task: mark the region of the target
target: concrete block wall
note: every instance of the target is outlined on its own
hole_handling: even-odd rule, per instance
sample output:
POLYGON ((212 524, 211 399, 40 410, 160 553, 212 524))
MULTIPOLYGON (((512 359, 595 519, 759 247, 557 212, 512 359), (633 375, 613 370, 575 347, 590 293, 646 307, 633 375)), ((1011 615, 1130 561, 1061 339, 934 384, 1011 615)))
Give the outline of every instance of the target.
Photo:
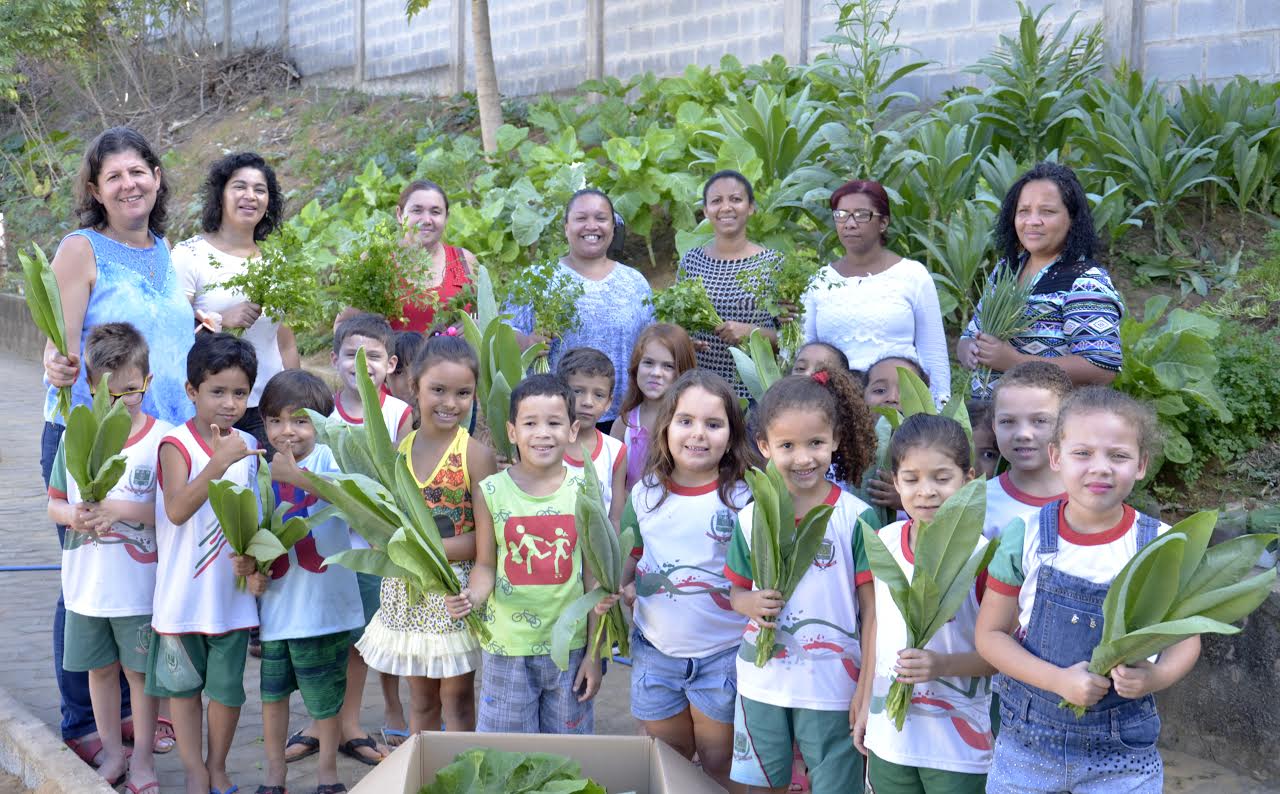
POLYGON ((351 70, 355 63, 355 31, 354 2, 350 0, 290 0, 288 7, 289 52, 303 75, 318 75, 337 70, 351 70))
POLYGON ((1202 80, 1219 80, 1239 74, 1251 77, 1275 79, 1280 75, 1280 0, 1144 0, 1142 12, 1143 39, 1142 54, 1145 71, 1164 80, 1183 80, 1192 77, 1202 80))
POLYGON ((416 15, 412 21, 406 20, 404 12, 404 0, 366 0, 365 79, 374 80, 413 75, 434 70, 446 70, 450 63, 450 22, 453 4, 461 2, 469 7, 467 0, 436 0, 424 11, 416 15))
MULTIPOLYGON (((232 20, 231 39, 234 46, 270 45, 279 42, 283 30, 280 0, 232 0, 232 20)), ((220 21, 217 30, 222 30, 220 21)))
POLYGON ((607 0, 604 20, 606 73, 623 79, 649 71, 659 74, 679 74, 690 64, 705 66, 718 64, 724 55, 731 54, 745 64, 759 62, 783 51, 783 3, 779 0, 607 0))
MULTIPOLYGON (((527 95, 571 89, 586 78, 586 0, 489 0, 491 40, 500 91, 506 95, 527 95)), ((474 87, 474 56, 468 9, 468 32, 466 40, 467 85, 474 87)))

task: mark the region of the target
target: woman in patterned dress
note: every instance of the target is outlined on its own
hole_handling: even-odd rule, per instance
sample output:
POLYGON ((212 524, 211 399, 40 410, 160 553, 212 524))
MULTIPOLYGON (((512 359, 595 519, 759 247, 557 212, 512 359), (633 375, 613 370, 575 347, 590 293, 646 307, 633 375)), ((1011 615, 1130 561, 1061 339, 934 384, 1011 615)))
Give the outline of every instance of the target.
MULTIPOLYGON (((1093 259, 1098 243, 1085 192, 1074 172, 1066 166, 1047 162, 1037 164, 1014 183, 1003 200, 995 231, 996 243, 1003 257, 996 269, 1015 267, 1021 283, 1032 285, 1026 311, 1033 324, 1028 330, 1006 341, 982 332, 982 307, 981 302, 956 347, 960 364, 972 371, 984 366, 999 374, 1024 361, 1050 357, 1078 385, 1111 383, 1123 363, 1119 329, 1124 310, 1123 301, 1105 269, 1093 259)), ((995 378, 985 387, 976 372, 970 386, 973 397, 986 398, 995 378)))
POLYGON ((740 343, 757 329, 776 346, 778 319, 758 308, 752 295, 743 287, 742 279, 768 273, 781 262, 782 254, 748 240, 747 222, 756 209, 753 186, 740 172, 725 170, 712 175, 703 188, 704 214, 714 230, 715 238, 707 246, 691 249, 681 257, 676 279, 700 278, 715 309, 724 322, 711 333, 692 333, 699 367, 715 372, 732 384, 740 398, 749 394, 739 379, 729 347, 740 343))

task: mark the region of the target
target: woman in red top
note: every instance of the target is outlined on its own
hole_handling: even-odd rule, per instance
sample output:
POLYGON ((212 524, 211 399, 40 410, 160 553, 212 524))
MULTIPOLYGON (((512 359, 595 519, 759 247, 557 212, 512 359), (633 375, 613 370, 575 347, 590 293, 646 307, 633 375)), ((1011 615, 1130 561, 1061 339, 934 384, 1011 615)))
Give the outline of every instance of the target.
MULTIPOLYGON (((402 244, 406 246, 419 246, 427 255, 425 268, 419 284, 410 285, 407 291, 415 295, 433 292, 435 300, 421 301, 409 297, 401 308, 401 317, 388 317, 389 322, 395 330, 410 330, 426 333, 434 322, 435 306, 447 302, 470 283, 478 260, 466 249, 444 244, 443 238, 448 219, 449 201, 442 188, 432 181, 422 179, 412 181, 402 190, 397 203, 396 220, 408 230, 402 244)), ((360 312, 354 308, 346 308, 335 319, 335 327, 344 320, 360 312)))

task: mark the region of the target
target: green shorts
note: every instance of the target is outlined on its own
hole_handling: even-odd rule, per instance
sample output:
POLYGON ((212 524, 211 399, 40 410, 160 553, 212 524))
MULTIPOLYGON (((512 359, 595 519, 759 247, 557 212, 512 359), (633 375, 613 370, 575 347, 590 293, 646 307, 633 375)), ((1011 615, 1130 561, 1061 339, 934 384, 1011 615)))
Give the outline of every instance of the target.
POLYGON ((364 633, 364 627, 368 625, 380 606, 380 594, 382 578, 375 575, 357 572, 356 576, 364 615, 364 626, 358 629, 354 629, 349 633, 350 644, 357 643, 364 633))
POLYGON ((308 713, 315 720, 327 719, 338 714, 344 700, 348 651, 350 644, 350 631, 316 637, 281 640, 262 640, 261 670, 260 679, 261 699, 265 703, 287 700, 293 691, 300 691, 308 713))
POLYGON ((945 794, 984 794, 988 775, 964 773, 919 767, 908 767, 885 761, 871 752, 868 762, 868 779, 876 794, 945 794))
POLYGON ((735 707, 732 767, 730 776, 733 781, 758 787, 783 788, 790 783, 794 756, 793 746, 797 746, 809 770, 808 777, 813 794, 840 794, 860 790, 864 775, 864 759, 857 751, 850 736, 848 710, 826 711, 783 707, 762 703, 739 695, 735 707))
POLYGON ((152 636, 150 615, 130 616, 106 618, 86 616, 67 610, 65 619, 63 669, 72 672, 85 672, 106 667, 118 662, 126 669, 138 672, 146 672, 152 636))
POLYGON ((188 698, 197 696, 203 691, 210 699, 228 707, 237 708, 243 705, 246 699, 243 680, 250 629, 241 629, 218 635, 190 634, 155 634, 148 657, 146 694, 156 697, 188 698))

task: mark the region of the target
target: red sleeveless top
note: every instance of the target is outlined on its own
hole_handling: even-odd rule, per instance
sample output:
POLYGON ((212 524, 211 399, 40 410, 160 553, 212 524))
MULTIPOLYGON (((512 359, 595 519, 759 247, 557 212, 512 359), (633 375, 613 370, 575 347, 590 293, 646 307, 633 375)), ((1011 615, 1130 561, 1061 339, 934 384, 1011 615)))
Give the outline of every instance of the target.
MULTIPOLYGON (((457 294, 469 283, 470 278, 462 248, 445 245, 446 259, 444 273, 440 285, 429 290, 443 303, 457 294)), ((409 330, 427 333, 434 320, 434 306, 426 306, 407 301, 402 308, 403 318, 392 318, 390 324, 394 330, 409 330)))

